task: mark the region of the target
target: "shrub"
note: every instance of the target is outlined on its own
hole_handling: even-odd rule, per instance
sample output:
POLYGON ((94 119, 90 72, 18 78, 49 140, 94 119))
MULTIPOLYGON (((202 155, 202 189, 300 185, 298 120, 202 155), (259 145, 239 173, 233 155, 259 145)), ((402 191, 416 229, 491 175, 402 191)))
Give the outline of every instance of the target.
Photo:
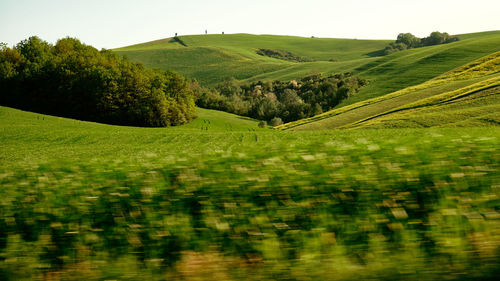
POLYGON ((274 118, 270 120, 270 125, 274 127, 283 124, 283 122, 281 118, 277 117, 274 118))

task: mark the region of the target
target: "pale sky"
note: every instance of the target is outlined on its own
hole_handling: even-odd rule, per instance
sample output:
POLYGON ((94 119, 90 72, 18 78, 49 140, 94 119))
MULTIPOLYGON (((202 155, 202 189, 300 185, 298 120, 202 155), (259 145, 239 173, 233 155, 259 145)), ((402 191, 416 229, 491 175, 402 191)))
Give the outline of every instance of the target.
POLYGON ((97 48, 114 48, 173 36, 176 32, 180 35, 201 34, 206 30, 210 33, 242 33, 288 35, 339 38, 378 39, 395 39, 400 32, 410 32, 419 37, 427 36, 432 30, 456 34, 496 30, 500 30, 500 0, 380 0, 376 1, 360 0, 309 0, 305 1, 291 0, 254 0, 250 1, 232 0, 78 0, 0 0, 0 41, 12 45, 34 34, 54 44, 57 39, 68 36, 74 37, 97 48))

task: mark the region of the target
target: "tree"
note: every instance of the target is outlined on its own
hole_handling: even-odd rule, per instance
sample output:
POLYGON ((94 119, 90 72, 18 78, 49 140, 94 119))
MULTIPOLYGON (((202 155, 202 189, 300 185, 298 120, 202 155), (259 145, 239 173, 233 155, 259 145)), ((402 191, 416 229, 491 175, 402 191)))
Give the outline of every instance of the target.
POLYGON ((323 113, 322 107, 317 103, 315 105, 314 103, 313 112, 313 113, 311 114, 316 115, 323 113))
POLYGON ((319 114, 336 106, 344 99, 357 91, 365 82, 349 73, 339 74, 324 77, 318 72, 296 81, 259 81, 248 84, 241 84, 234 80, 225 82, 217 86, 216 90, 200 89, 195 90, 198 99, 196 103, 201 107, 221 110, 271 122, 275 118, 280 118, 284 123, 319 114))
POLYGON ((2 43, 0 46, 0 78, 7 79, 11 78, 17 75, 23 62, 23 58, 21 54, 17 50, 8 48, 6 44, 2 43))
POLYGON ((91 46, 86 45, 74 38, 65 38, 58 40, 54 46, 36 37, 31 37, 16 45, 14 49, 7 48, 4 44, 0 49, 0 104, 42 113, 113 124, 144 126, 166 126, 183 124, 195 118, 194 96, 185 78, 174 72, 147 69, 141 64, 131 62, 107 50, 99 51, 91 46))
POLYGON ((443 33, 435 31, 436 32, 432 32, 428 37, 422 39, 423 44, 424 46, 428 46, 442 44, 446 41, 449 36, 448 33, 443 33))
POLYGON ((279 97, 280 102, 284 104, 286 107, 291 106, 302 103, 303 102, 297 94, 297 92, 293 90, 289 89, 285 89, 284 91, 279 97))
POLYGON ((416 37, 410 33, 400 33, 398 36, 396 41, 389 44, 383 51, 384 55, 388 55, 395 52, 408 49, 421 47, 442 44, 454 42, 460 39, 456 36, 451 36, 445 32, 443 33, 435 31, 433 32, 427 37, 420 39, 416 37))
POLYGON ((238 82, 235 78, 230 78, 230 79, 218 85, 216 88, 221 94, 225 96, 229 96, 233 94, 234 93, 239 93, 243 90, 239 87, 238 82))

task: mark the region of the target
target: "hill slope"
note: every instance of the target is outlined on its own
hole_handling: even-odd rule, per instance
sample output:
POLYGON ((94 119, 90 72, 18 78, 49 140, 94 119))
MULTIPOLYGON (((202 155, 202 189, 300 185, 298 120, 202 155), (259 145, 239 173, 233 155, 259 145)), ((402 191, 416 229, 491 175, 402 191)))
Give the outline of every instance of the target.
MULTIPOLYGON (((175 127, 161 128, 147 128, 120 126, 115 126, 39 114, 0 106, 0 142, 3 146, 0 150, 0 164, 11 165, 17 162, 30 161, 34 160, 45 161, 56 158, 69 159, 76 157, 93 158, 112 157, 112 155, 125 155, 137 157, 144 156, 142 152, 155 153, 163 153, 167 150, 182 152, 187 151, 199 153, 213 151, 212 143, 233 138, 237 139, 241 133, 254 133, 260 131, 268 132, 269 130, 259 128, 256 120, 218 111, 197 108, 197 118, 189 124, 175 127)), ((229 148, 224 146, 217 149, 225 149, 229 148)))
MULTIPOLYGON (((301 120, 282 125, 280 129, 310 130, 319 129, 345 128, 383 115, 387 115, 392 112, 400 112, 404 109, 434 105, 438 101, 446 101, 450 96, 454 99, 461 99, 456 96, 465 93, 479 92, 484 89, 497 87, 500 75, 500 52, 496 52, 468 64, 464 65, 427 82, 385 95, 344 106, 311 118, 301 120)), ((485 98, 495 104, 495 93, 480 97, 485 98)))
POLYGON ((423 82, 471 61, 499 50, 500 40, 500 31, 494 31, 460 35, 461 41, 449 44, 407 50, 382 57, 377 57, 378 52, 388 44, 391 40, 370 40, 309 38, 286 36, 237 34, 227 35, 207 35, 181 36, 176 40, 171 38, 115 49, 120 54, 128 56, 131 60, 144 62, 148 66, 175 70, 186 76, 195 78, 205 84, 211 85, 233 77, 239 80, 251 81, 260 80, 289 80, 298 78, 314 71, 328 74, 351 71, 358 75, 371 81, 371 85, 362 90, 358 95, 343 104, 348 104, 368 98, 381 95, 423 82), (261 48, 284 50, 313 61, 311 62, 293 62, 257 55, 255 51, 261 48))
POLYGON ((460 41, 448 44, 439 45, 407 50, 382 57, 372 62, 356 68, 353 72, 358 75, 371 81, 371 84, 364 88, 355 96, 345 101, 340 106, 350 104, 370 98, 393 92, 410 86, 417 85, 463 65, 495 52, 500 51, 500 32, 487 32, 485 33, 480 33, 475 36, 470 35, 465 37, 460 41))
POLYGON ((117 53, 124 55, 135 61, 140 61, 151 67, 158 67, 164 69, 173 69, 186 76, 195 78, 205 84, 212 84, 221 82, 231 77, 241 80, 270 79, 281 79, 285 77, 297 78, 313 71, 323 71, 338 72, 345 68, 345 63, 356 61, 353 65, 358 66, 373 59, 373 52, 382 49, 390 40, 370 40, 310 38, 287 36, 236 34, 226 35, 204 35, 182 36, 175 39, 171 38, 115 49, 117 53), (259 55, 255 53, 257 49, 270 49, 287 51, 312 61, 307 63, 297 63, 259 55))

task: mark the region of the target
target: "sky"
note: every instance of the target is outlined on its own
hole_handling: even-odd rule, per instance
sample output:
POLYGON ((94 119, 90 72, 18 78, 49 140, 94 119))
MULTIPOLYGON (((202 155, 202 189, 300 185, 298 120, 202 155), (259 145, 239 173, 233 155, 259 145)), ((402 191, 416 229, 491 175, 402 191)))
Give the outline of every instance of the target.
POLYGON ((181 35, 202 34, 207 30, 209 34, 218 33, 242 33, 326 37, 335 38, 380 39, 395 39, 399 33, 409 32, 419 37, 426 37, 432 30, 457 34, 496 30, 500 30, 500 0, 356 0, 247 0, 78 0, 0 0, 0 41, 12 46, 22 40, 35 35, 51 43, 55 43, 57 39, 69 36, 78 38, 83 42, 99 49, 104 48, 110 49, 170 37, 177 33, 181 35))

